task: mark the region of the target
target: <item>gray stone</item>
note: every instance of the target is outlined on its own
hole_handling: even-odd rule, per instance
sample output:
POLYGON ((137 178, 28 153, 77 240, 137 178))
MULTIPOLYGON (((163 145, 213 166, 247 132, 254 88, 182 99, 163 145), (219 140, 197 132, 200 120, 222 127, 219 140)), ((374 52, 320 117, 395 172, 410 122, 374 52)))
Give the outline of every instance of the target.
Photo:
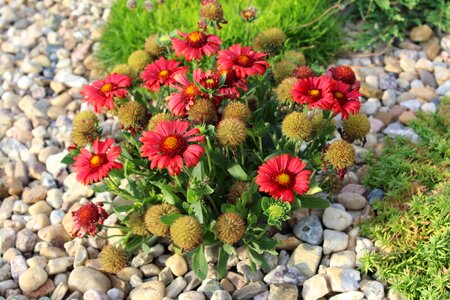
POLYGON ((38 266, 35 266, 30 268, 21 274, 19 278, 19 286, 23 292, 29 292, 34 291, 40 288, 47 280, 48 276, 44 269, 43 268, 38 266))
POLYGON ((269 300, 294 300, 298 299, 298 289, 296 285, 282 284, 274 284, 270 285, 270 293, 268 299, 269 300))
POLYGON ((318 245, 322 242, 323 238, 323 230, 322 225, 319 219, 315 216, 308 216, 299 220, 299 221, 295 226, 293 231, 295 236, 301 240, 305 242, 309 243, 313 245, 318 245))
POLYGON ((282 265, 280 265, 268 273, 264 278, 264 282, 268 284, 268 285, 273 284, 291 284, 295 285, 302 284, 307 278, 307 276, 301 273, 297 268, 293 267, 289 267, 282 265))
POLYGON ((359 210, 364 208, 367 203, 367 200, 361 195, 356 193, 344 192, 339 194, 338 193, 337 200, 338 202, 344 205, 346 209, 355 210, 359 210))
POLYGON ((384 288, 382 284, 380 282, 371 280, 362 280, 360 283, 360 288, 361 290, 364 294, 367 299, 368 300, 382 300, 384 297, 384 288))
POLYGON ((384 129, 384 133, 389 136, 391 137, 395 137, 402 136, 407 138, 411 140, 412 142, 417 143, 419 139, 419 136, 415 133, 413 129, 403 126, 401 123, 398 122, 390 124, 387 128, 384 129))
POLYGON ((211 300, 231 300, 233 299, 227 291, 221 290, 215 290, 210 299, 211 300))
POLYGON ((207 299, 211 299, 211 298, 213 294, 216 290, 224 290, 223 286, 222 286, 218 281, 209 279, 211 280, 206 279, 208 280, 203 281, 201 286, 199 287, 197 291, 201 292, 205 295, 207 299))
POLYGON ((328 294, 330 290, 328 286, 326 277, 323 275, 319 274, 312 277, 303 283, 302 296, 304 300, 315 300, 323 297, 328 294))
POLYGON ((166 295, 167 297, 176 298, 182 291, 186 286, 187 284, 186 280, 182 277, 178 277, 169 284, 166 288, 166 295))
POLYGON ((327 277, 328 276, 331 287, 333 292, 342 292, 355 291, 359 289, 360 273, 359 271, 352 269, 335 267, 331 267, 326 270, 327 277))
POLYGON ((343 231, 349 227, 352 224, 353 220, 351 215, 345 211, 333 207, 329 207, 325 209, 322 220, 325 226, 325 227, 338 231, 343 231))
POLYGON ((354 268, 355 267, 356 259, 356 253, 352 250, 345 250, 347 251, 342 251, 333 253, 330 258, 330 262, 329 266, 332 267, 350 268, 354 268))
POLYGON ((32 252, 37 240, 37 235, 30 230, 26 228, 24 229, 23 229, 17 233, 16 242, 16 248, 22 252, 24 253, 28 252, 32 252))
POLYGON ((78 291, 83 293, 91 289, 95 289, 100 291, 107 292, 111 287, 111 283, 108 277, 102 273, 98 271, 84 266, 81 266, 76 268, 71 272, 69 277, 68 284, 71 290, 78 291))
POLYGON ((196 291, 189 291, 183 293, 178 296, 178 300, 205 300, 205 296, 201 293, 196 291))
POLYGON ((383 190, 379 189, 375 189, 371 191, 367 197, 368 200, 371 205, 376 201, 380 201, 384 198, 384 194, 383 190))
POLYGON ((360 300, 364 298, 364 293, 357 291, 348 291, 350 292, 345 292, 334 296, 328 299, 331 300, 360 300))
POLYGON ((322 257, 322 247, 318 246, 308 245, 310 244, 303 243, 298 246, 294 251, 291 256, 286 266, 291 266, 296 268, 303 274, 309 277, 315 275, 318 266, 322 257))
POLYGON ((260 270, 256 270, 255 273, 251 268, 246 262, 242 261, 239 264, 238 262, 237 268, 238 272, 244 276, 246 282, 255 282, 260 281, 262 280, 264 276, 262 272, 260 270))
POLYGON ((96 290, 87 290, 83 295, 83 300, 109 300, 108 295, 104 292, 103 292, 96 290))
POLYGON ((424 85, 429 86, 435 88, 437 87, 437 83, 433 75, 430 71, 422 70, 419 71, 419 76, 424 85))
POLYGON ((324 236, 323 251, 324 255, 327 255, 331 253, 341 251, 346 249, 348 245, 348 235, 342 232, 331 230, 326 229, 324 232, 324 236))
POLYGON ((251 283, 244 287, 235 291, 233 294, 233 299, 236 300, 250 300, 255 296, 267 290, 267 286, 262 282, 261 281, 259 282, 255 282, 251 283))
POLYGON ((450 91, 450 80, 446 81, 441 85, 437 88, 436 92, 440 95, 445 95, 449 93, 450 91))
POLYGON ((0 231, 0 254, 3 254, 6 250, 14 247, 16 238, 15 231, 11 228, 1 228, 0 231))

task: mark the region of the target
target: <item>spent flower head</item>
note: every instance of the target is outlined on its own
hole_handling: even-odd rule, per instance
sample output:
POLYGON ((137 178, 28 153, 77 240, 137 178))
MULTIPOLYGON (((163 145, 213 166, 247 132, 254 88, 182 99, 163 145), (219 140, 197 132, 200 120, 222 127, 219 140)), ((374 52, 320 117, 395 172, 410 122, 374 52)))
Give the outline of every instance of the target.
POLYGON ((241 16, 244 21, 245 22, 250 23, 254 21, 258 16, 258 10, 255 6, 251 6, 241 11, 241 16))

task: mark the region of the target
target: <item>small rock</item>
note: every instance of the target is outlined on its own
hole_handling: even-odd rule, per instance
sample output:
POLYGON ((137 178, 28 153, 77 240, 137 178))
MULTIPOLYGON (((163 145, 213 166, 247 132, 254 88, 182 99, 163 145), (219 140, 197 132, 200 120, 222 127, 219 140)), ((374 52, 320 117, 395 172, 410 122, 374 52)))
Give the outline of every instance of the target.
POLYGON ((426 56, 429 60, 433 61, 439 53, 441 49, 440 45, 439 44, 439 39, 436 37, 432 37, 431 39, 424 44, 423 51, 425 52, 426 56))
POLYGON ((402 72, 402 69, 398 60, 394 57, 390 56, 386 56, 384 59, 385 67, 384 67, 387 72, 389 72, 398 74, 402 72))
POLYGON ((289 266, 280 265, 268 273, 264 278, 264 282, 268 284, 268 285, 273 284, 291 284, 295 285, 302 284, 308 277, 301 273, 297 268, 289 266))
POLYGON ((447 81, 438 87, 436 91, 439 95, 445 95, 449 93, 450 91, 450 80, 447 81))
POLYGON ((46 269, 49 275, 52 275, 60 273, 64 273, 67 269, 73 265, 74 259, 73 257, 60 257, 62 258, 57 258, 51 259, 48 261, 48 265, 46 269))
POLYGON ((374 202, 375 201, 380 201, 384 198, 384 194, 383 190, 379 189, 375 189, 371 191, 367 197, 371 206, 374 202))
POLYGON ((308 216, 301 219, 295 226, 293 231, 296 237, 305 242, 309 243, 313 245, 318 245, 322 242, 323 238, 323 230, 322 225, 319 219, 315 216, 308 216))
POLYGON ((55 286, 52 280, 48 279, 41 287, 36 290, 31 292, 25 293, 25 295, 32 299, 37 299, 42 297, 49 294, 55 289, 55 286))
POLYGON ((48 188, 44 186, 40 185, 38 185, 34 187, 30 189, 31 188, 25 188, 25 189, 22 196, 23 201, 28 204, 33 204, 46 199, 48 188))
POLYGON ((450 69, 447 67, 439 66, 435 66, 434 75, 437 82, 440 85, 444 84, 446 81, 450 80, 450 69))
MULTIPOLYGON (((361 111, 362 112, 368 115, 372 115, 376 113, 381 107, 381 104, 379 99, 377 98, 369 98, 366 102, 362 104, 361 111)), ((381 94, 380 99, 382 96, 381 94)))
POLYGON ((187 284, 186 280, 182 277, 178 277, 169 284, 166 288, 166 295, 167 297, 176 298, 182 291, 186 286, 187 284))
POLYGON ((323 216, 323 222, 325 226, 325 227, 338 231, 343 231, 349 227, 352 223, 353 222, 352 217, 350 214, 342 210, 331 207, 329 207, 325 209, 323 216))
POLYGON ((356 291, 359 287, 360 276, 360 272, 356 270, 352 269, 333 267, 331 267, 326 270, 331 286, 332 290, 335 292, 339 292, 356 291))
POLYGON ((40 239, 48 243, 60 243, 62 244, 72 239, 72 237, 68 235, 64 228, 61 224, 54 224, 56 225, 51 225, 43 228, 38 231, 38 235, 40 239))
POLYGON ((356 259, 356 253, 352 250, 345 250, 347 251, 336 252, 331 255, 330 262, 330 267, 353 268, 355 267, 356 259))
POLYGON ((361 290, 364 294, 367 299, 368 300, 382 300, 384 297, 384 288, 382 284, 380 282, 371 280, 362 280, 360 283, 360 288, 361 290))
POLYGON ((350 192, 341 192, 337 197, 337 201, 345 206, 346 209, 355 210, 359 210, 364 208, 367 203, 367 201, 361 194, 350 192))
POLYGON ((178 296, 178 300, 205 300, 205 296, 201 293, 196 291, 189 291, 183 293, 178 296))
POLYGON ((107 291, 107 296, 108 296, 110 300, 123 300, 125 297, 125 293, 119 289, 117 288, 113 288, 107 291))
POLYGON ((419 76, 424 85, 427 86, 434 88, 438 87, 437 86, 437 83, 432 73, 428 71, 422 70, 419 71, 419 76))
POLYGON ((152 254, 141 252, 135 256, 132 260, 131 265, 133 267, 138 268, 146 264, 148 264, 152 262, 153 258, 152 254))
POLYGON ((316 272, 318 266, 322 257, 322 247, 318 246, 308 245, 310 244, 303 243, 298 246, 294 251, 291 256, 287 264, 289 266, 295 267, 303 274, 309 277, 313 276, 316 272))
POLYGON ((205 295, 207 299, 211 299, 213 295, 214 292, 218 290, 224 290, 223 286, 217 281, 215 280, 208 279, 203 281, 201 286, 199 287, 197 291, 200 292, 201 292, 205 295))
POLYGON ((368 84, 364 82, 361 83, 360 92, 364 97, 369 98, 381 98, 382 96, 382 91, 377 88, 375 88, 368 84))
POLYGON ((68 284, 71 290, 78 291, 83 293, 91 289, 95 289, 100 291, 107 292, 111 287, 111 283, 109 279, 102 273, 98 271, 84 266, 81 266, 76 268, 71 272, 69 277, 68 284))
POLYGON ((162 300, 165 294, 165 287, 163 283, 159 281, 149 281, 144 283, 130 292, 130 300, 146 300, 150 299, 155 300, 162 300))
POLYGON ((323 252, 325 255, 332 254, 330 253, 341 251, 346 249, 348 245, 348 235, 342 232, 331 230, 326 229, 325 231, 324 229, 324 235, 323 252))
POLYGON ((296 285, 284 284, 274 284, 270 285, 270 293, 268 299, 269 300, 294 300, 298 299, 298 289, 296 285))
POLYGON ((403 111, 399 117, 399 122, 404 125, 408 125, 410 121, 416 119, 416 114, 412 111, 403 111))
POLYGON ((431 29, 428 25, 424 24, 424 25, 417 26, 412 28, 409 35, 410 35, 410 39, 414 42, 425 42, 429 40, 432 37, 433 33, 431 29))
POLYGON ((104 292, 103 292, 96 290, 91 290, 93 289, 86 291, 83 296, 83 300, 107 300, 109 299, 107 294, 104 292))
POLYGON ((60 282, 56 287, 54 291, 52 292, 51 297, 52 300, 63 300, 65 296, 69 289, 68 285, 64 282, 60 282))
POLYGON ((188 267, 186 261, 184 257, 178 254, 175 254, 168 258, 166 262, 166 266, 169 267, 172 272, 175 276, 182 276, 187 273, 188 269, 188 267))
POLYGON ((246 282, 253 282, 260 281, 262 280, 264 276, 262 272, 259 270, 257 270, 254 272, 249 265, 249 264, 243 261, 242 260, 239 264, 238 262, 237 268, 238 272, 242 274, 244 277, 246 282))
POLYGON ((382 101, 383 105, 389 107, 391 107, 395 105, 396 103, 396 95, 395 90, 392 89, 388 89, 383 92, 382 101))
POLYGON ((26 259, 21 255, 17 255, 19 256, 15 256, 11 261, 11 274, 13 278, 13 279, 18 280, 20 276, 21 275, 28 270, 28 267, 26 263, 26 259))
POLYGON ((436 105, 432 102, 428 102, 430 103, 426 103, 422 105, 421 110, 426 113, 436 113, 437 109, 436 105))
POLYGON ((267 290, 267 286, 262 282, 253 282, 242 288, 237 290, 233 293, 233 299, 236 300, 250 300, 255 296, 267 290))
POLYGON ((384 131, 385 134, 391 137, 403 136, 404 137, 409 138, 412 142, 417 143, 419 139, 419 137, 414 131, 412 128, 407 128, 400 124, 401 123, 395 122, 397 123, 390 124, 384 131))
POLYGON ((15 243, 16 237, 15 231, 11 228, 0 228, 0 254, 3 254, 7 250, 14 247, 15 243))
POLYGON ((211 300, 232 300, 232 298, 228 292, 224 290, 218 290, 214 291, 210 299, 211 300))
POLYGON ((410 91, 409 92, 419 98, 423 99, 427 101, 430 101, 436 98, 437 98, 438 95, 433 88, 429 87, 412 87, 410 91))
POLYGON ((23 229, 17 233, 16 242, 16 248, 22 252, 24 253, 28 252, 32 252, 37 240, 37 235, 30 230, 26 228, 24 229, 23 229))
POLYGON ((45 284, 48 278, 48 276, 44 269, 38 266, 35 266, 30 268, 20 275, 19 280, 19 285, 22 291, 27 292, 35 291, 45 284))
POLYGON ((327 280, 325 276, 319 274, 312 277, 303 283, 302 296, 304 300, 316 300, 323 297, 328 294, 330 290, 328 287, 327 280))
POLYGON ((362 292, 356 291, 350 291, 348 292, 342 293, 329 298, 329 300, 360 300, 364 298, 364 294, 362 292))

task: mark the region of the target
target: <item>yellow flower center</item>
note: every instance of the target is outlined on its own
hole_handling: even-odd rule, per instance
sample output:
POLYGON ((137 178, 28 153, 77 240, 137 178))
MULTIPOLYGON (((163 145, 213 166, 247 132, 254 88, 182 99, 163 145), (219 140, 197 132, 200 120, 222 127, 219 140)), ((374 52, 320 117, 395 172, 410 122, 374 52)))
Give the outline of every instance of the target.
POLYGON ((340 99, 342 99, 344 97, 343 93, 339 92, 334 92, 334 94, 335 98, 340 99))
POLYGON ((316 97, 320 95, 320 91, 316 89, 311 90, 309 91, 309 95, 313 97, 316 97))
POLYGON ((176 137, 172 136, 169 136, 165 138, 163 142, 163 147, 167 150, 172 151, 178 147, 179 143, 178 139, 176 137))
POLYGON ((243 66, 248 66, 250 62, 250 58, 246 55, 239 55, 237 59, 238 64, 242 65, 243 66))
POLYGON ((247 19, 248 18, 252 17, 253 13, 249 11, 248 11, 244 13, 244 15, 247 19))
POLYGON ((186 142, 181 136, 177 135, 170 135, 166 137, 165 137, 162 143, 162 145, 161 150, 162 154, 167 155, 172 157, 176 155, 179 155, 183 153, 187 146, 186 142))
POLYGON ((285 187, 289 186, 291 182, 291 178, 289 174, 285 173, 280 173, 280 174, 276 176, 275 181, 280 185, 281 185, 285 187))
POLYGON ((159 77, 160 78, 167 78, 169 75, 169 71, 167 70, 162 70, 161 72, 160 70, 159 77))
POLYGON ((196 31, 197 32, 194 32, 190 34, 188 35, 190 36, 188 36, 191 42, 197 42, 201 40, 202 36, 202 34, 201 33, 196 31))
POLYGON ((195 84, 192 84, 188 86, 185 89, 185 94, 189 96, 194 96, 196 93, 196 88, 195 84))
POLYGON ((97 154, 96 154, 92 156, 89 162, 91 168, 97 168, 103 165, 104 158, 103 155, 97 154))
POLYGON ((200 48, 206 44, 207 42, 207 37, 204 33, 197 31, 190 33, 187 38, 187 42, 189 46, 196 48, 200 48))
POLYGON ((109 92, 113 89, 113 85, 111 83, 107 83, 103 85, 100 89, 100 91, 104 93, 109 92))
POLYGON ((206 83, 209 85, 213 85, 215 83, 214 79, 210 79, 212 78, 208 79, 207 78, 206 83))

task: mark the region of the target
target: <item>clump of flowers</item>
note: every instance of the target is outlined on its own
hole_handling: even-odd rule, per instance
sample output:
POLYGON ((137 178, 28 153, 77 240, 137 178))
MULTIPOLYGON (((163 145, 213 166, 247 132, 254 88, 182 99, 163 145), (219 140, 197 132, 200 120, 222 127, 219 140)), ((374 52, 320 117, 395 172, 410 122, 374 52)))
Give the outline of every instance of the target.
MULTIPOLYGON (((223 267, 239 246, 247 249, 253 265, 262 265, 264 252, 274 253, 277 242, 269 235, 288 220, 291 210, 303 207, 327 207, 328 201, 313 195, 321 191, 322 182, 343 174, 355 163, 355 153, 349 141, 363 138, 371 126, 360 113, 359 84, 353 71, 347 67, 333 66, 323 74, 306 65, 303 54, 295 50, 282 52, 287 36, 279 29, 270 29, 257 35, 254 47, 249 45, 250 26, 257 16, 257 10, 251 7, 241 12, 246 30, 243 35, 248 41, 224 46, 216 32, 225 24, 223 11, 218 0, 204 0, 201 7, 199 28, 191 32, 174 31, 171 35, 155 34, 147 38, 145 49, 138 50, 131 54, 127 64, 115 67, 114 72, 82 89, 83 100, 98 113, 104 113, 122 126, 121 132, 103 136, 99 122, 94 113, 82 112, 74 120, 73 143, 64 162, 71 165, 79 183, 92 186, 97 191, 107 191, 123 199, 110 203, 114 218, 108 219, 121 235, 117 246, 106 246, 99 257, 105 271, 115 273, 126 265, 126 257, 137 251, 145 251, 160 238, 170 241, 176 253, 190 252, 193 256, 194 269, 203 280, 204 274, 198 264, 205 260, 204 245, 214 245, 220 248, 218 275, 223 278, 223 267)), ((90 202, 73 212, 73 236, 98 235, 108 215, 101 205, 90 202)))

